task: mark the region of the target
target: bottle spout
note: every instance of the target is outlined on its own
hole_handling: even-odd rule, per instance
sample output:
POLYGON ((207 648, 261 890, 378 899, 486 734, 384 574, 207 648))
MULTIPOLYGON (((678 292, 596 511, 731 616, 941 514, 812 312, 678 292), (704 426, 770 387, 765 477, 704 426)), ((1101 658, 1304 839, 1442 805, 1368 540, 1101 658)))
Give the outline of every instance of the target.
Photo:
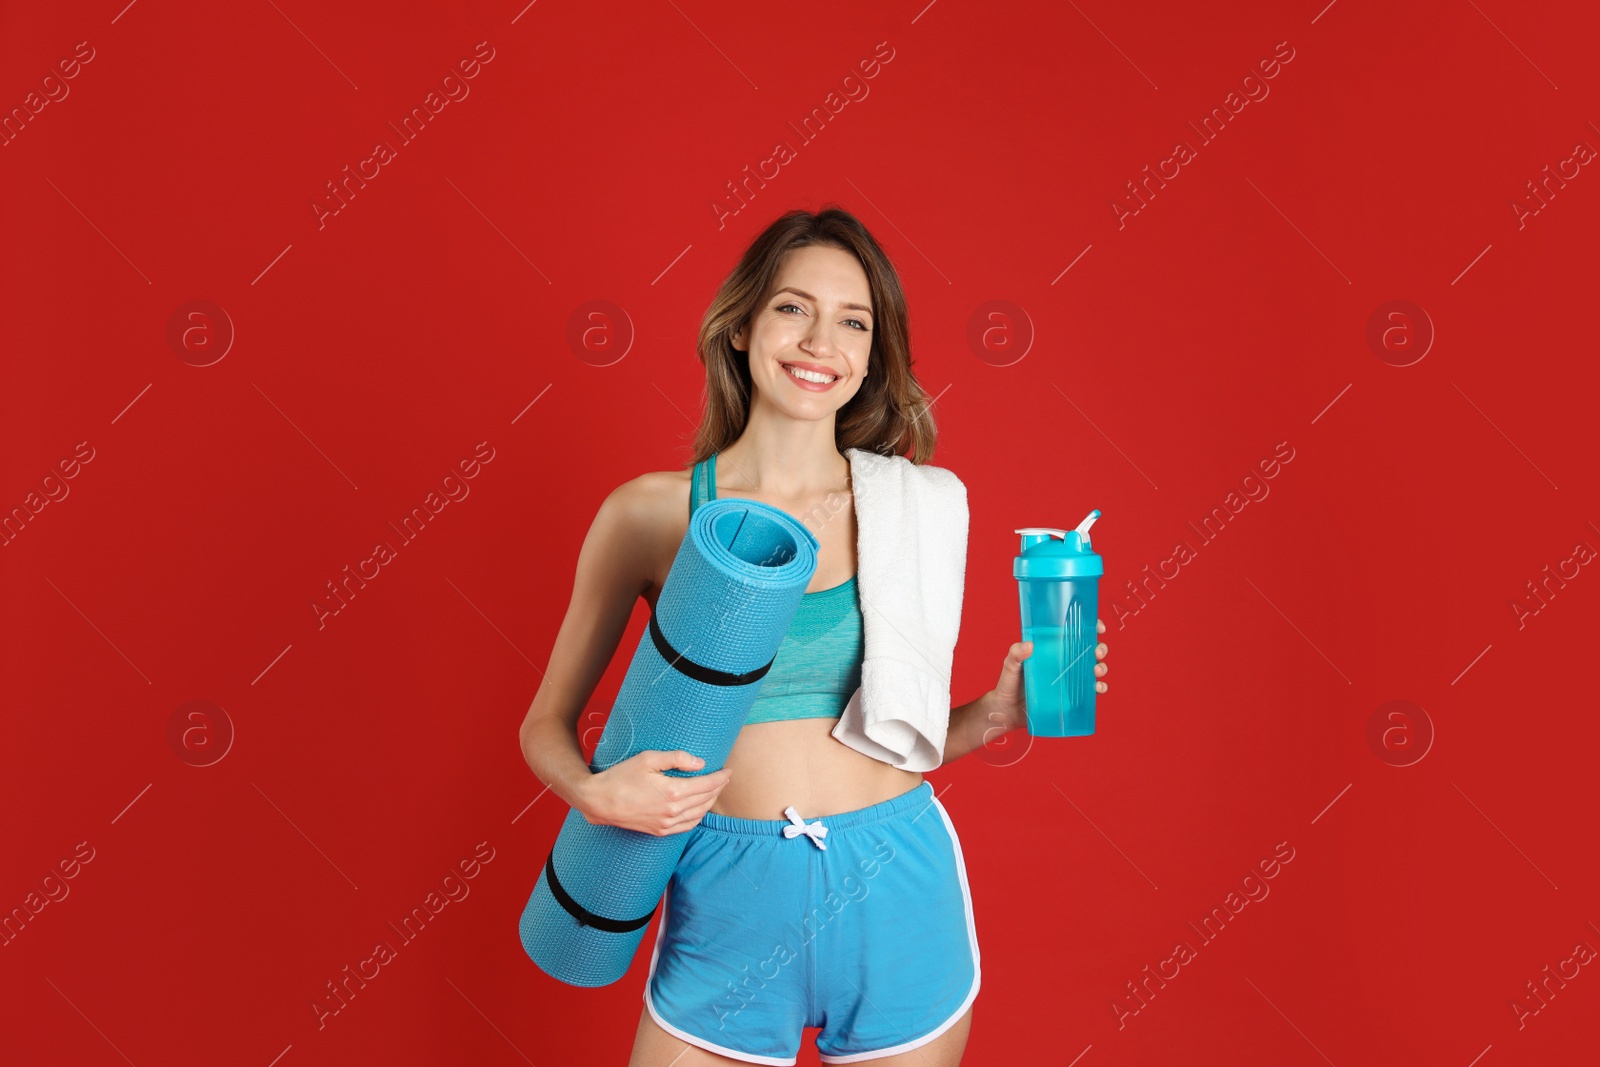
POLYGON ((1054 528, 1036 527, 1014 529, 1015 533, 1023 535, 1022 548, 1025 551, 1035 545, 1055 539, 1064 539, 1069 531, 1054 528))
POLYGON ((1076 527, 1076 531, 1079 535, 1083 544, 1086 546, 1090 544, 1090 535, 1089 531, 1091 526, 1102 514, 1099 508, 1091 511, 1087 517, 1076 527))

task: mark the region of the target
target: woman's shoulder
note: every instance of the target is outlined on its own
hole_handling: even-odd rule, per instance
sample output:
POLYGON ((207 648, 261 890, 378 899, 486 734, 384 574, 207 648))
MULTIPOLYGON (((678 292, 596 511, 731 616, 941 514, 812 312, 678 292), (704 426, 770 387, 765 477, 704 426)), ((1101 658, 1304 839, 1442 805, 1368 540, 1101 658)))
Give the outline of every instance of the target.
POLYGON ((692 471, 687 469, 647 471, 620 484, 610 494, 609 501, 626 513, 636 522, 653 527, 672 527, 678 519, 687 522, 692 471))

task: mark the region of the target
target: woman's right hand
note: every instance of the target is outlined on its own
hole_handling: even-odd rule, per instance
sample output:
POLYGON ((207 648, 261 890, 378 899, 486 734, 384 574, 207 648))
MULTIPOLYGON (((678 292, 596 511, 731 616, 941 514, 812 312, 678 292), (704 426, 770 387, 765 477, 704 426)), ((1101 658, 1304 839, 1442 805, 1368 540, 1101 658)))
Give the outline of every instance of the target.
POLYGON ((696 826, 731 778, 732 770, 726 767, 710 774, 680 777, 661 774, 665 769, 698 770, 704 766, 704 759, 682 750, 644 750, 593 775, 585 782, 580 812, 590 824, 613 826, 659 836, 684 832, 696 826))

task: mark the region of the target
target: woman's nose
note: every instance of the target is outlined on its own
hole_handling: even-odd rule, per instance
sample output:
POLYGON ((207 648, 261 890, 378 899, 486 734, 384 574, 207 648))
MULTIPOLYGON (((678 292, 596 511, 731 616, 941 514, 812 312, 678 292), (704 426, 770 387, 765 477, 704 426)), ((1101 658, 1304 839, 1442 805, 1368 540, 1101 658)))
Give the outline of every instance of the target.
POLYGON ((827 324, 818 319, 809 329, 806 336, 808 350, 820 358, 832 354, 831 327, 827 324))

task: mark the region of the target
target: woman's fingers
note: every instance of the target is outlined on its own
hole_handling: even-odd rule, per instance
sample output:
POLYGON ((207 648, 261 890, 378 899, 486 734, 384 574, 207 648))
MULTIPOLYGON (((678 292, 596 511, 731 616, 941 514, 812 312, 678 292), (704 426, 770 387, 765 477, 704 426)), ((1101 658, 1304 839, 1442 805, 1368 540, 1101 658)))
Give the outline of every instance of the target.
POLYGON ((682 803, 694 804, 707 797, 714 799, 715 794, 726 785, 732 774, 731 769, 725 767, 720 770, 709 774, 683 778, 671 779, 675 784, 682 783, 680 787, 683 791, 677 794, 677 802, 682 803))
POLYGON ((703 803, 685 812, 664 832, 668 834, 685 832, 697 825, 713 803, 715 798, 711 798, 703 803))
POLYGON ((997 686, 997 690, 1008 695, 1012 694, 1020 688, 1024 661, 1031 656, 1034 643, 1023 641, 1013 643, 1008 650, 997 686))
MULTIPOLYGON (((1107 654, 1109 648, 1105 642, 1098 642, 1095 651, 1097 660, 1103 660, 1107 654)), ((1097 662, 1094 669, 1096 677, 1103 677, 1109 668, 1102 662, 1097 662)), ((1105 694, 1108 690, 1108 683, 1101 681, 1096 681, 1095 690, 1097 694, 1105 694)), ((1097 633, 1103 634, 1107 631, 1103 620, 1097 619, 1097 633)))

